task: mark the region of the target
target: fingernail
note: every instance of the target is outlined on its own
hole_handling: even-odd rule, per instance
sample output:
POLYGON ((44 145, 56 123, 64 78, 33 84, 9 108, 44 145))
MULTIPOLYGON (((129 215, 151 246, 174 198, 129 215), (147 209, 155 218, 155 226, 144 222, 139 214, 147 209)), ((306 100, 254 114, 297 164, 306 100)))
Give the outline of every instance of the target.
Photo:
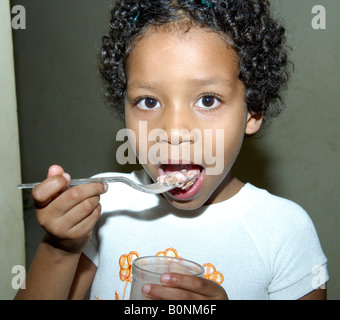
POLYGON ((70 175, 66 173, 63 173, 62 175, 67 181, 69 183, 71 179, 70 175))
POLYGON ((102 184, 104 185, 104 192, 107 192, 109 187, 107 183, 102 184))
POLYGON ((144 285, 142 289, 143 293, 148 294, 150 293, 151 289, 151 285, 147 284, 145 285, 144 285))

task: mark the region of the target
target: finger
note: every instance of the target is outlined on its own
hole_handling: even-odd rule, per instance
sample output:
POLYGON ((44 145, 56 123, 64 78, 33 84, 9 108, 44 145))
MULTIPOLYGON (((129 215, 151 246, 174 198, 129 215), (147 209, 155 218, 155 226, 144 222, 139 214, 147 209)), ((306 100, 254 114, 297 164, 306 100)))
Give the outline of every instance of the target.
MULTIPOLYGON (((57 165, 53 165, 49 168, 48 172, 47 177, 52 177, 56 175, 63 175, 69 182, 71 179, 71 178, 69 174, 65 173, 63 168, 61 166, 57 165)), ((69 188, 68 185, 64 187, 60 192, 61 193, 65 191, 69 188)))
POLYGON ((32 192, 33 199, 35 207, 39 209, 44 207, 50 203, 50 202, 62 192, 64 188, 68 186, 70 180, 70 176, 68 174, 64 173, 65 174, 53 176, 47 179, 34 188, 32 192))
POLYGON ((90 233, 94 227, 100 216, 101 212, 101 206, 99 203, 98 206, 86 217, 72 228, 71 228, 70 232, 72 233, 75 238, 80 238, 90 233))
POLYGON ((57 216, 65 215, 65 213, 69 211, 73 208, 85 201, 84 207, 89 206, 83 210, 89 214, 90 209, 88 209, 91 205, 87 200, 93 197, 98 196, 105 193, 108 189, 108 185, 105 183, 88 183, 90 184, 81 185, 71 188, 63 193, 51 204, 50 208, 54 211, 57 216))
POLYGON ((66 228, 70 229, 77 225, 82 221, 92 214, 94 210, 98 207, 100 199, 100 195, 96 195, 94 196, 86 199, 74 207, 63 216, 64 224, 66 228))
POLYGON ((142 290, 144 295, 148 298, 152 299, 169 300, 228 300, 228 297, 224 289, 218 284, 210 280, 205 279, 193 276, 177 274, 178 273, 168 273, 162 275, 161 280, 162 285, 150 284, 144 285, 142 290))
POLYGON ((189 275, 185 275, 177 273, 166 273, 161 276, 161 283, 166 286, 180 289, 192 292, 196 294, 217 299, 219 295, 223 295, 225 292, 221 286, 215 282, 210 280, 198 277, 189 275))
POLYGON ((145 284, 142 289, 143 295, 147 298, 154 300, 207 300, 210 298, 193 292, 184 290, 179 288, 167 287, 163 285, 153 284, 145 284))

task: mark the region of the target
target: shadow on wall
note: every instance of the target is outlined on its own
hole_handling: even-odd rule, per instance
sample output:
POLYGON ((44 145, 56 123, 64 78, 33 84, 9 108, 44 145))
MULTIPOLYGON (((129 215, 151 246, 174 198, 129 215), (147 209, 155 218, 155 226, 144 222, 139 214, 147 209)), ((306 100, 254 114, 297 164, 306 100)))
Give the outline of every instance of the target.
POLYGON ((233 172, 236 177, 245 183, 249 182, 259 188, 263 188, 274 194, 278 192, 277 185, 277 181, 275 181, 270 173, 270 168, 275 162, 274 156, 264 147, 265 143, 264 144, 261 137, 257 138, 246 138, 244 142, 238 158, 233 168, 233 172))

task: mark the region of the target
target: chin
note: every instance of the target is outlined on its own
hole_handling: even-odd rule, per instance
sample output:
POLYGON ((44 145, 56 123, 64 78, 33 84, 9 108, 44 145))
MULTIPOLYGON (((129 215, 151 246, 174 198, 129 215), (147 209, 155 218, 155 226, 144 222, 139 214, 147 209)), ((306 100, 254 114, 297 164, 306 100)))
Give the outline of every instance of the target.
POLYGON ((198 209, 202 207, 204 203, 193 200, 180 201, 176 200, 171 197, 169 197, 165 196, 169 203, 174 207, 181 210, 185 210, 190 211, 198 209))
POLYGON ((171 205, 178 209, 191 211, 189 210, 195 210, 200 208, 205 205, 208 200, 209 200, 210 196, 208 197, 204 196, 204 192, 197 193, 195 197, 189 199, 183 200, 177 198, 169 192, 167 192, 164 196, 171 205))

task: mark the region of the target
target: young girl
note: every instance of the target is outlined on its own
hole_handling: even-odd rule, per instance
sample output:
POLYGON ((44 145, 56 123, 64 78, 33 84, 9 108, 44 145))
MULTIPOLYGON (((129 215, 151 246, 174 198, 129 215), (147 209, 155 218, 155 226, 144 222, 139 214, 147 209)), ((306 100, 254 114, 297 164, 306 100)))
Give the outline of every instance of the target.
MULTIPOLYGON (((91 299, 128 299, 131 282, 131 263, 135 258, 151 255, 169 255, 188 259, 200 263, 205 269, 205 279, 172 273, 161 276, 162 285, 144 285, 142 293, 149 299, 324 299, 326 295, 323 285, 328 281, 327 260, 322 250, 314 227, 306 212, 296 204, 238 180, 231 171, 240 150, 244 137, 256 134, 282 110, 280 92, 287 84, 287 52, 283 28, 271 18, 267 0, 153 0, 128 1, 122 0, 113 8, 108 37, 104 37, 100 58, 100 68, 111 104, 119 116, 125 119, 131 143, 145 170, 128 174, 129 178, 147 184, 161 176, 179 172, 194 172, 195 178, 188 189, 176 188, 162 195, 145 194, 118 183, 108 185, 97 183, 68 188, 70 177, 59 165, 49 168, 48 178, 32 191, 38 220, 46 232, 27 277, 26 288, 17 294, 17 299, 83 299, 91 285, 91 299)), ((106 173, 98 176, 112 176, 118 173, 106 173)))

